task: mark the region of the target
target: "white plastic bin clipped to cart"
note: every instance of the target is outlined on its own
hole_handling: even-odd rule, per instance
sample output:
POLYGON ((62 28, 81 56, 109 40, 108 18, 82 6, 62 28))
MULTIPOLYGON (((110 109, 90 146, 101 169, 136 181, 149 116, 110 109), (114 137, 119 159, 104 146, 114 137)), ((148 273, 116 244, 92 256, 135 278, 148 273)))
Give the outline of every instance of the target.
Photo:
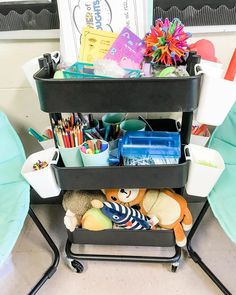
POLYGON ((196 118, 198 122, 210 125, 217 126, 221 125, 232 107, 236 100, 236 82, 229 81, 222 78, 211 76, 207 74, 204 74, 201 90, 200 98, 196 118))
MULTIPOLYGON (((55 147, 54 139, 52 139, 54 138, 43 141, 39 142, 39 143, 42 147, 44 149, 48 149, 54 147, 55 147)), ((48 127, 44 129, 41 133, 42 134, 46 135, 46 131, 49 129, 51 129, 51 128, 49 125, 48 127)))
POLYGON ((61 190, 56 181, 51 165, 53 164, 57 164, 59 157, 59 151, 55 148, 50 148, 33 154, 28 157, 24 164, 22 168, 21 173, 24 177, 39 195, 39 196, 43 198, 47 198, 54 197, 59 195, 61 190), (34 170, 33 165, 39 161, 45 161, 49 164, 47 167, 40 170, 34 170))
POLYGON ((185 149, 186 160, 191 160, 190 165, 187 184, 186 185, 186 192, 190 195, 202 197, 207 197, 215 185, 225 168, 225 165, 222 156, 215 150, 197 145, 189 144, 185 149))

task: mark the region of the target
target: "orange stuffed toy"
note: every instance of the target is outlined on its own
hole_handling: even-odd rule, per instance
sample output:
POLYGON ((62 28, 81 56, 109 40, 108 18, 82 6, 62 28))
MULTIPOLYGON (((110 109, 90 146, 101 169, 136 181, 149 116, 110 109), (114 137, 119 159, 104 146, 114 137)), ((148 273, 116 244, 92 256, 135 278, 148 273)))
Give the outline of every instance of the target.
POLYGON ((176 240, 176 244, 181 247, 186 246, 186 238, 184 232, 190 230, 192 225, 192 216, 187 206, 186 200, 181 196, 177 194, 173 191, 166 189, 159 190, 135 189, 105 189, 103 191, 106 197, 109 202, 113 202, 137 209, 143 214, 147 216, 152 219, 154 217, 158 219, 158 226, 167 229, 173 229, 175 236, 176 240))
POLYGON ((186 200, 181 196, 170 190, 165 189, 161 190, 148 190, 145 195, 142 204, 142 211, 145 212, 148 217, 151 218, 155 216, 158 220, 158 226, 167 229, 173 229, 175 236, 176 240, 176 244, 181 247, 186 246, 186 238, 184 232, 190 230, 192 226, 192 217, 191 213, 188 208, 186 200))
POLYGON ((107 201, 111 202, 115 202, 119 204, 124 205, 128 207, 131 207, 137 210, 140 210, 141 213, 146 214, 144 213, 142 207, 143 209, 142 203, 144 196, 146 192, 146 189, 105 189, 103 191, 106 197, 107 201))

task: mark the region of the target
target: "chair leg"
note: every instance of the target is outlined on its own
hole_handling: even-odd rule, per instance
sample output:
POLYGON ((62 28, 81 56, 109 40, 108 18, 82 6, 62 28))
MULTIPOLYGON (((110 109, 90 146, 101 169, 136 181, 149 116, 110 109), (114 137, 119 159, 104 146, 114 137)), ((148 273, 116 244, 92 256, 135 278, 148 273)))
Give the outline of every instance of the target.
POLYGON ((209 203, 210 202, 206 201, 203 207, 194 224, 188 236, 187 241, 187 249, 190 256, 193 260, 193 261, 199 265, 202 269, 225 295, 232 295, 226 288, 222 283, 207 266, 202 260, 200 256, 193 250, 191 243, 193 238, 196 231, 207 211, 209 207, 209 203))
POLYGON ((53 241, 39 220, 35 214, 32 208, 30 207, 28 213, 39 230, 43 236, 46 240, 48 244, 53 251, 54 254, 54 258, 53 262, 42 277, 38 282, 28 294, 28 295, 32 295, 36 294, 39 290, 44 284, 47 280, 51 278, 56 271, 57 269, 58 263, 59 265, 60 255, 58 249, 53 241))

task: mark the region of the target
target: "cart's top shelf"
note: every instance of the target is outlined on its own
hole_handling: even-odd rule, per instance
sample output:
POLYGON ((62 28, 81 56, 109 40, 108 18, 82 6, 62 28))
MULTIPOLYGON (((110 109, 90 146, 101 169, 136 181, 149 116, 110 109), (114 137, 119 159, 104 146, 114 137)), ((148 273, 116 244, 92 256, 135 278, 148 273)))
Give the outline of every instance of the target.
POLYGON ((34 75, 37 86, 41 110, 49 113, 64 112, 73 112, 77 111, 82 112, 102 113, 107 112, 190 112, 197 108, 200 91, 201 76, 169 78, 145 78, 123 79, 55 79, 50 79, 45 68, 43 68, 34 75))

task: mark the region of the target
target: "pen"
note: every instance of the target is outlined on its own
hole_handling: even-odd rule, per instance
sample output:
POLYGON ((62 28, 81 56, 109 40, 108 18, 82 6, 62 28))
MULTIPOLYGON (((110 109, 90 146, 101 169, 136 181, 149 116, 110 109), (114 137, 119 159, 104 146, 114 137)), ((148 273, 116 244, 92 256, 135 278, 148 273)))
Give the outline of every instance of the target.
POLYGON ((58 121, 61 121, 62 120, 62 116, 61 113, 52 113, 51 116, 56 126, 57 124, 58 126, 58 121))
POLYGON ((45 141, 45 138, 42 136, 37 132, 33 129, 31 128, 29 128, 28 131, 28 133, 34 137, 40 142, 45 141))
POLYGON ((93 116, 92 114, 88 114, 89 126, 89 128, 94 128, 95 126, 93 116))
POLYGON ((105 130, 105 136, 104 137, 105 141, 108 141, 108 137, 110 132, 111 125, 110 125, 106 127, 105 130))
POLYGON ((82 113, 77 113, 82 123, 82 124, 87 125, 87 122, 82 113))

